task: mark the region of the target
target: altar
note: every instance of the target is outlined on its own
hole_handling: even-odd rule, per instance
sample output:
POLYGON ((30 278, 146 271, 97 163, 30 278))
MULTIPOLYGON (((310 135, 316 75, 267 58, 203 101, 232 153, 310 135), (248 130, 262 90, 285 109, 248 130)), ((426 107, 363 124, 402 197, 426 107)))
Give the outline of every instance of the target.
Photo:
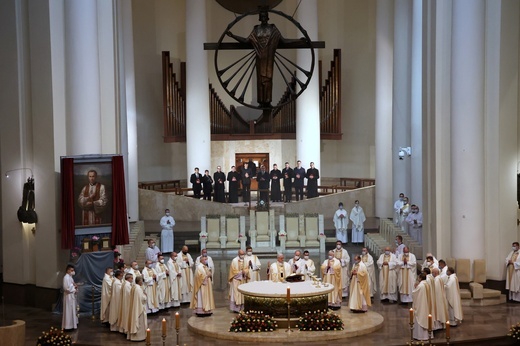
POLYGON ((287 288, 290 287, 290 317, 297 319, 303 314, 310 311, 322 310, 327 310, 328 306, 328 294, 333 291, 334 286, 330 284, 320 284, 318 288, 312 281, 306 281, 290 283, 284 283, 268 281, 256 281, 240 285, 238 289, 244 296, 244 311, 261 311, 275 318, 287 318, 288 309, 287 304, 287 288))

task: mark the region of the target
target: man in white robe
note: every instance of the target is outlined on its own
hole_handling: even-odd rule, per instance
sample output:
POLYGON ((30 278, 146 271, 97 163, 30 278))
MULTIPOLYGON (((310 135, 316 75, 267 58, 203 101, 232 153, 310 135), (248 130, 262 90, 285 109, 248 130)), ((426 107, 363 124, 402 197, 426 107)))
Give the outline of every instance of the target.
POLYGON ((398 285, 401 303, 409 303, 413 301, 412 294, 416 280, 416 258, 414 254, 410 253, 408 247, 404 247, 403 253, 399 255, 397 259, 398 273, 398 285))
POLYGON ((200 263, 196 266, 195 271, 193 285, 193 293, 190 308, 193 309, 197 316, 207 316, 212 314, 215 307, 213 293, 212 274, 206 264, 206 258, 202 257, 200 263))
POLYGON ((405 247, 405 244, 403 244, 403 240, 401 235, 397 235, 395 238, 395 242, 396 246, 395 253, 396 258, 397 258, 402 254, 405 247))
MULTIPOLYGON (((146 260, 151 262, 152 263, 152 267, 155 268, 155 266, 158 260, 158 255, 162 254, 161 253, 154 240, 149 238, 148 242, 148 246, 145 252, 145 254, 146 260)), ((135 281, 135 276, 134 279, 135 281)))
POLYGON ((400 193, 399 195, 399 199, 394 203, 394 222, 396 226, 400 226, 401 215, 402 213, 402 208, 404 205, 404 193, 400 193))
POLYGON ((430 268, 425 268, 421 271, 426 275, 426 280, 425 280, 429 286, 431 295, 431 299, 430 314, 432 315, 432 319, 433 323, 432 326, 432 330, 436 330, 441 329, 442 326, 438 323, 437 312, 436 305, 437 307, 437 300, 436 302, 437 297, 435 283, 435 279, 432 273, 433 268, 434 269, 438 269, 439 268, 434 268, 433 267, 431 271, 430 268))
POLYGON ((130 304, 129 311, 130 315, 129 318, 127 339, 134 341, 144 341, 146 337, 148 325, 147 321, 146 306, 147 297, 142 288, 143 282, 143 277, 137 277, 136 282, 131 289, 130 300, 130 304))
POLYGON ((128 319, 130 311, 129 312, 130 304, 130 297, 131 289, 134 284, 134 279, 132 273, 125 274, 125 279, 122 285, 121 292, 122 292, 121 297, 121 305, 120 312, 118 320, 119 320, 119 332, 126 334, 128 331, 128 319))
POLYGON ((126 271, 125 269, 125 273, 129 273, 132 274, 133 283, 135 283, 135 279, 140 276, 142 276, 140 269, 139 271, 139 266, 137 262, 135 261, 134 261, 130 263, 132 264, 131 265, 129 269, 128 267, 126 271))
POLYGON ((443 280, 440 275, 440 271, 437 267, 432 270, 432 274, 434 278, 434 284, 435 288, 434 292, 435 296, 435 305, 433 306, 435 314, 434 326, 434 330, 444 329, 444 324, 449 320, 449 316, 447 304, 447 300, 444 287, 445 285, 443 280))
POLYGON ((311 279, 315 274, 316 269, 314 261, 310 258, 310 254, 308 250, 305 250, 303 253, 303 258, 305 263, 306 275, 306 280, 311 280, 311 279))
POLYGON ((342 297, 348 297, 349 291, 349 287, 348 287, 350 279, 350 257, 347 250, 342 247, 342 242, 338 240, 336 243, 336 247, 333 251, 335 258, 339 260, 341 264, 342 270, 342 297))
POLYGON ((195 266, 199 264, 200 262, 201 257, 206 257, 206 260, 207 266, 212 272, 213 273, 215 272, 215 268, 214 263, 211 257, 207 253, 207 249, 202 249, 201 251, 201 255, 196 258, 195 262, 195 266))
POLYGON ((161 234, 161 251, 164 255, 164 253, 169 253, 173 252, 174 246, 174 237, 173 228, 175 225, 175 220, 171 215, 169 209, 165 209, 165 214, 160 221, 160 225, 162 229, 161 234))
POLYGON ((347 229, 349 221, 348 218, 348 212, 343 208, 343 204, 341 201, 338 206, 338 210, 334 213, 333 220, 334 225, 336 230, 336 238, 343 243, 348 243, 348 238, 347 229))
POLYGON ((170 284, 170 288, 171 306, 176 307, 180 306, 182 286, 182 271, 179 266, 177 262, 177 253, 173 252, 170 258, 167 263, 168 269, 170 273, 169 278, 170 284))
POLYGON ((416 285, 412 293, 413 299, 414 320, 413 333, 413 338, 417 340, 428 340, 429 338, 428 332, 429 326, 428 316, 430 313, 431 299, 431 295, 430 288, 425 279, 426 275, 422 272, 419 276, 419 281, 416 285))
POLYGON ((228 277, 229 286, 229 290, 230 310, 237 313, 244 309, 244 298, 241 292, 240 293, 237 287, 244 283, 247 283, 249 278, 249 267, 245 259, 245 253, 242 249, 238 251, 238 256, 233 259, 230 266, 228 277))
POLYGON ((110 310, 109 315, 110 330, 114 332, 119 331, 119 326, 118 326, 122 295, 122 283, 124 275, 123 271, 119 270, 115 270, 114 280, 112 284, 111 299, 109 307, 110 310))
POLYGON ((278 254, 277 257, 277 262, 274 263, 269 266, 268 277, 270 281, 277 282, 284 282, 287 276, 291 274, 291 269, 290 265, 286 262, 284 262, 284 255, 282 254, 278 254))
POLYGON ((394 304, 397 300, 397 259, 395 256, 395 254, 390 251, 390 247, 385 247, 385 253, 381 254, 377 262, 379 270, 379 289, 381 302, 387 300, 394 304))
POLYGON ((343 280, 341 261, 336 258, 333 251, 329 251, 327 260, 326 258, 321 266, 321 271, 323 283, 333 284, 334 290, 328 294, 328 306, 333 309, 338 309, 341 307, 342 297, 342 278, 343 280))
POLYGON ((299 274, 306 275, 305 261, 301 256, 301 251, 297 249, 294 253, 294 257, 289 260, 288 263, 291 267, 291 274, 299 274))
POLYGON ((170 273, 163 256, 159 254, 158 258, 158 262, 155 267, 156 274, 157 290, 157 298, 158 306, 159 310, 164 309, 171 307, 170 284, 169 277, 170 273))
POLYGON ((421 269, 428 268, 430 269, 430 271, 434 268, 438 268, 438 260, 431 254, 433 253, 427 253, 424 261, 422 265, 421 269))
POLYGON ((368 311, 368 306, 371 306, 370 291, 370 279, 368 271, 365 265, 361 259, 361 255, 355 255, 354 258, 354 264, 351 273, 349 303, 349 307, 351 311, 356 312, 364 312, 368 311))
POLYGON ((181 287, 181 303, 189 303, 192 301, 193 287, 194 281, 193 274, 193 270, 194 262, 191 256, 188 252, 188 246, 184 245, 181 252, 177 257, 177 263, 182 272, 181 281, 182 282, 181 287))
POLYGON ((446 284, 448 279, 447 272, 448 266, 447 268, 446 262, 442 259, 441 258, 438 262, 438 267, 440 271, 440 276, 445 284, 446 284))
POLYGON ((109 316, 110 312, 109 308, 111 300, 112 286, 114 278, 113 277, 113 267, 106 267, 105 273, 102 284, 101 297, 100 320, 103 323, 109 323, 109 316))
POLYGON ((159 310, 159 306, 157 296, 157 274, 150 260, 146 260, 145 267, 142 272, 144 290, 147 297, 147 302, 146 313, 148 314, 155 313, 159 310))
POLYGON ((260 276, 261 264, 259 259, 258 256, 253 254, 253 250, 251 246, 247 246, 246 248, 246 252, 244 260, 248 266, 249 270, 250 277, 250 281, 259 281, 261 280, 260 276))
POLYGON ((514 301, 520 302, 520 261, 519 242, 512 242, 512 250, 506 258, 506 289, 509 290, 509 300, 514 301))
POLYGON ((364 243, 364 222, 366 221, 366 217, 362 207, 361 208, 359 204, 359 200, 355 200, 355 205, 352 209, 350 215, 350 219, 352 222, 352 244, 360 244, 364 243))
POLYGON ((411 213, 407 217, 405 221, 408 225, 408 231, 410 236, 420 244, 422 244, 422 233, 423 219, 423 215, 420 211, 417 205, 413 204, 411 207, 411 213))
POLYGON ((409 203, 408 197, 404 197, 403 203, 403 207, 401 208, 400 223, 401 230, 406 233, 408 233, 408 225, 405 220, 406 220, 411 211, 411 207, 409 203))
POLYGON ((63 306, 62 325, 62 329, 67 330, 77 329, 78 321, 77 310, 76 294, 78 290, 78 285, 74 282, 73 277, 75 274, 75 269, 73 265, 67 265, 66 269, 66 273, 63 278, 63 282, 62 286, 63 292, 63 306))
POLYGON ((377 288, 375 270, 374 261, 367 248, 362 248, 361 258, 366 267, 369 274, 370 280, 369 279, 370 287, 370 294, 372 300, 374 296, 377 292, 377 288))
POLYGON ((459 284, 454 268, 449 267, 447 271, 448 276, 448 280, 445 286, 446 297, 448 304, 449 321, 451 326, 457 326, 458 321, 463 321, 463 315, 460 295, 459 284))

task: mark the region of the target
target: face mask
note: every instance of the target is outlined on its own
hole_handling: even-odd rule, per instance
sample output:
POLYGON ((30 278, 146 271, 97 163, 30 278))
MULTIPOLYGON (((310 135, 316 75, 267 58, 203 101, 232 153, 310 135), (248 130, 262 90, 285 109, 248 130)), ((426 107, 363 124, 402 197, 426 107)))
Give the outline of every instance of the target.
POLYGON ((358 207, 359 207, 359 203, 356 203, 355 206, 358 207))
POLYGON ((396 239, 395 244, 398 245, 398 241, 396 239))
POLYGON ((205 252, 202 256, 207 258, 208 256, 205 252))
POLYGON ((343 206, 339 206, 339 209, 342 210, 343 208, 343 206))
POLYGON ((74 276, 75 275, 75 271, 73 271, 69 274, 72 276, 74 276))
POLYGON ((400 197, 399 200, 402 201, 405 199, 402 197, 400 197))
POLYGON ((113 274, 115 273, 111 272, 108 274, 112 277, 115 275, 113 274))
POLYGON ((385 255, 390 255, 390 251, 385 251, 385 255))
POLYGON ((516 247, 512 247, 512 250, 515 251, 518 249, 516 247))
POLYGON ((361 262, 359 261, 355 261, 355 264, 359 264, 361 262))
POLYGON ((250 252, 247 252, 247 254, 248 256, 252 256, 252 252, 248 251, 250 252))
POLYGON ((148 267, 149 268, 151 269, 153 266, 152 264, 149 264, 148 267))
POLYGON ((304 256, 304 259, 307 260, 309 259, 309 256, 304 256))
POLYGON ((341 249, 342 246, 341 245, 337 245, 336 247, 338 250, 341 249))
POLYGON ((294 256, 294 260, 297 261, 301 258, 298 256, 294 256))
POLYGON ((168 212, 167 211, 166 216, 170 216, 170 213, 168 212))
POLYGON ((428 267, 429 266, 433 263, 429 261, 427 263, 428 267))
POLYGON ((333 256, 328 256, 330 261, 331 260, 335 257, 333 256))
POLYGON ((155 247, 155 243, 152 243, 150 247, 153 247, 151 248, 155 247))
POLYGON ((366 251, 362 251, 362 255, 366 255, 368 253, 366 251))
POLYGON ((409 255, 409 253, 405 253, 402 255, 407 256, 409 255))
POLYGON ((138 270, 139 268, 138 264, 137 266, 136 264, 133 268, 134 270, 138 270))
POLYGON ((245 256, 244 255, 240 255, 239 258, 243 260, 245 256))
POLYGON ((161 258, 160 263, 164 264, 164 259, 162 259, 161 258))
POLYGON ((176 261, 177 259, 177 257, 173 257, 173 261, 176 261))

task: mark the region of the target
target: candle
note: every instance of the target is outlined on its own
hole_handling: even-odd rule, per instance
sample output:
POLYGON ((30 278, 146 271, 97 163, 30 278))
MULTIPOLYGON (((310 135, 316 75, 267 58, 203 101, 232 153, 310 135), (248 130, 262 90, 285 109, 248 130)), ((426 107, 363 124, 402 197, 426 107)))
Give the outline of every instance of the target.
POLYGON ((287 302, 290 303, 290 286, 287 286, 287 302))
POLYGON ((446 323, 446 337, 449 338, 450 338, 450 323, 448 320, 446 323))
POLYGON ((166 321, 164 317, 162 320, 162 335, 165 336, 166 336, 166 321))
POLYGON ((410 308, 409 310, 409 314, 410 322, 408 323, 413 324, 414 322, 414 312, 413 308, 410 308))
POLYGON ((151 337, 150 329, 148 328, 147 327, 146 334, 146 344, 149 345, 150 345, 151 337))
POLYGON ((432 329, 432 316, 430 313, 428 316, 428 330, 431 331, 432 329))
POLYGON ((175 315, 176 325, 176 329, 179 330, 180 328, 180 317, 179 312, 176 312, 175 315))

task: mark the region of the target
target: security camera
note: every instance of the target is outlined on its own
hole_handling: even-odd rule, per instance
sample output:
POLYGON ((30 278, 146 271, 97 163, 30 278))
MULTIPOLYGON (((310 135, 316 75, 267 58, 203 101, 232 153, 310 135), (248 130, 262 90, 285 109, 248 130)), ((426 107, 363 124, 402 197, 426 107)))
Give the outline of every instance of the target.
POLYGON ((405 156, 405 154, 404 150, 400 149, 402 150, 399 150, 398 154, 399 158, 399 160, 403 160, 405 156))
POLYGON ((398 153, 399 160, 404 160, 405 156, 411 156, 411 151, 412 151, 411 147, 400 147, 398 153))

